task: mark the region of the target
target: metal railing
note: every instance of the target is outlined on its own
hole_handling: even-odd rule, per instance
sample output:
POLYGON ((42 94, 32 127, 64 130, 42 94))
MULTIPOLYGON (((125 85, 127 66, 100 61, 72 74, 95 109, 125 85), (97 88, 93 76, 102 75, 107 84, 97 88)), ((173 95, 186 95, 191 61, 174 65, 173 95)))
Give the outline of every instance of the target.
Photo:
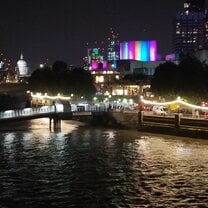
POLYGON ((19 109, 15 110, 11 110, 1 111, 0 114, 0 120, 17 118, 26 117, 36 116, 41 115, 53 113, 57 113, 82 112, 103 112, 107 111, 107 108, 104 106, 87 105, 83 106, 73 104, 69 106, 64 106, 61 104, 55 104, 57 105, 47 106, 38 107, 19 109))
POLYGON ((180 113, 176 114, 173 116, 160 116, 144 114, 143 110, 142 112, 141 110, 138 115, 138 117, 139 125, 141 126, 145 124, 151 126, 151 125, 164 126, 169 126, 177 129, 181 128, 185 128, 206 129, 207 131, 208 127, 208 120, 204 118, 200 118, 182 117, 184 116, 180 113))
POLYGON ((31 108, 26 108, 19 110, 21 109, 15 110, 8 110, 0 112, 0 119, 16 118, 20 117, 33 116, 43 114, 54 113, 55 111, 55 106, 41 106, 43 107, 31 108))

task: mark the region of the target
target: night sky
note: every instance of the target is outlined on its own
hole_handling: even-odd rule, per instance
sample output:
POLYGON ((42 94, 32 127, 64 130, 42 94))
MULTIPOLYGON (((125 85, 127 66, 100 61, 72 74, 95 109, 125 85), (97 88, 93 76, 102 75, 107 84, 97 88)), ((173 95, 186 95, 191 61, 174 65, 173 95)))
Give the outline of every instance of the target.
POLYGON ((173 21, 176 12, 183 9, 183 0, 34 0, 20 0, 16 1, 10 0, 1 2, 0 23, 0 48, 15 64, 18 59, 22 50, 25 59, 30 67, 34 68, 44 61, 48 58, 50 64, 57 60, 61 60, 65 61, 69 64, 74 64, 78 65, 82 64, 81 59, 87 54, 86 43, 92 45, 96 42, 105 41, 108 36, 109 28, 112 27, 118 32, 121 41, 128 40, 143 40, 154 39, 158 41, 158 52, 163 55, 170 52, 172 47, 173 21))

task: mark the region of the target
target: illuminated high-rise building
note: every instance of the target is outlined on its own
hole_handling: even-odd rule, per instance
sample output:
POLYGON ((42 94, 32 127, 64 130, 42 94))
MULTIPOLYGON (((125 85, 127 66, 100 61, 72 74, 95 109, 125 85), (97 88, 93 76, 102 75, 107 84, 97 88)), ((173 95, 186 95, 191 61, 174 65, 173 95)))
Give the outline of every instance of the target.
POLYGON ((204 12, 205 10, 205 0, 186 0, 184 3, 184 10, 190 12, 204 12))
POLYGON ((110 61, 114 61, 119 60, 119 38, 117 33, 111 28, 110 29, 110 34, 108 38, 107 54, 107 60, 110 61))
POLYGON ((92 48, 88 49, 88 59, 87 57, 88 68, 89 70, 106 69, 107 67, 107 63, 104 59, 103 57, 102 50, 99 49, 101 48, 92 48))
MULTIPOLYGON (((89 70, 105 70, 113 68, 115 69, 116 67, 116 61, 119 60, 120 49, 119 48, 119 43, 118 34, 114 32, 112 28, 109 29, 110 33, 109 33, 107 38, 103 41, 99 44, 98 45, 96 40, 96 44, 92 45, 92 47, 88 48, 87 51, 87 56, 85 59, 87 63, 87 67, 85 67, 89 70), (97 45, 97 47, 94 46, 97 45)), ((87 46, 89 46, 88 43, 87 46)))
MULTIPOLYGON (((186 0, 184 3, 184 7, 182 12, 178 12, 176 15, 175 22, 174 46, 174 52, 180 53, 181 52, 193 52, 206 47, 207 40, 206 29, 206 17, 205 0, 186 0)), ((208 23, 207 25, 207 32, 208 30, 208 23)))

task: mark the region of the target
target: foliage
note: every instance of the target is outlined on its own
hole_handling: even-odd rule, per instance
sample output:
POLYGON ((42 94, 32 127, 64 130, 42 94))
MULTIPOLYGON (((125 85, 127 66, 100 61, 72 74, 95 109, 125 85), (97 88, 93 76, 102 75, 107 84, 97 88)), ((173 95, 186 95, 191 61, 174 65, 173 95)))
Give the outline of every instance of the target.
POLYGON ((39 68, 33 72, 29 80, 29 82, 30 90, 34 91, 43 92, 48 92, 53 93, 54 89, 53 90, 53 85, 54 75, 51 70, 50 67, 46 67, 42 68, 39 68))
POLYGON ((83 95, 89 99, 94 95, 96 91, 91 73, 81 68, 76 68, 71 71, 70 81, 71 85, 70 86, 72 87, 71 91, 75 94, 83 95))
POLYGON ((187 55, 182 57, 179 64, 177 65, 173 63, 169 62, 164 63, 159 65, 156 69, 152 80, 151 87, 154 94, 168 98, 167 97, 175 98, 178 96, 188 99, 195 103, 203 100, 208 99, 208 83, 207 79, 208 71, 208 67, 203 65, 197 58, 187 55))
POLYGON ((55 61, 52 67, 52 70, 57 73, 62 73, 66 72, 68 67, 66 62, 62 61, 55 61))
POLYGON ((61 61, 57 61, 53 64, 52 68, 48 67, 40 68, 36 69, 32 74, 29 80, 29 84, 30 88, 31 91, 40 92, 46 92, 49 94, 55 95, 58 93, 68 95, 72 93, 77 96, 83 96, 86 98, 91 99, 94 95, 96 91, 94 86, 93 79, 90 73, 81 68, 76 68, 72 70, 68 70, 67 68, 67 64, 61 61))
POLYGON ((155 69, 155 73, 152 79, 152 81, 151 85, 152 89, 155 94, 162 95, 167 94, 174 93, 176 87, 175 78, 175 77, 177 73, 178 66, 175 64, 171 62, 167 62, 162 64, 161 64, 155 69))

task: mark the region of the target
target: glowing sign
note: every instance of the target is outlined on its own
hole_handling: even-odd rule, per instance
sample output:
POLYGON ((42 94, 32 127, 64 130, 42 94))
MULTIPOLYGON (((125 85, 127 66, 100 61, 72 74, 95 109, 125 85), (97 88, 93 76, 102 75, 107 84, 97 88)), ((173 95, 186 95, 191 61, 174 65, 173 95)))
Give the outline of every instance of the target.
POLYGON ((157 57, 157 43, 155 40, 151 40, 149 41, 137 41, 121 42, 120 45, 120 60, 130 60, 147 61, 156 61, 157 57))

